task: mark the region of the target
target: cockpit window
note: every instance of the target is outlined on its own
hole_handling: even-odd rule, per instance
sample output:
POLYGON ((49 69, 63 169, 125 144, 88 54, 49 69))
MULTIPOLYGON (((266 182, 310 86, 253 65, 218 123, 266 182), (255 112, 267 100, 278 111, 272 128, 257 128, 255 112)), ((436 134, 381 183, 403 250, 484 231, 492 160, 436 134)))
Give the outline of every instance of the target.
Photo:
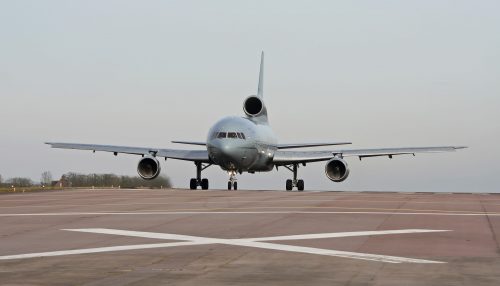
POLYGON ((214 133, 213 134, 213 138, 225 138, 236 139, 240 139, 245 140, 246 138, 243 132, 216 132, 214 133))

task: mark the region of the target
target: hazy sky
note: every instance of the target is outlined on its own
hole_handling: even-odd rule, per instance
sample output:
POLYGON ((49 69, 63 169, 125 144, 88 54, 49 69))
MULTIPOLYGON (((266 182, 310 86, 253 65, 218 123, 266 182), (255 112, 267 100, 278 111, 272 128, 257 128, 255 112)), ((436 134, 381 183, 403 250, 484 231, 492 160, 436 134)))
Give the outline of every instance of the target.
MULTIPOLYGON (((190 146, 170 144, 171 140, 205 140, 210 125, 225 115, 243 115, 242 104, 245 97, 256 92, 260 51, 265 50, 265 97, 271 123, 282 143, 346 140, 354 142, 351 148, 448 145, 468 145, 469 149, 455 153, 364 159, 350 158, 351 176, 343 183, 333 183, 324 176, 324 163, 315 163, 299 169, 299 177, 305 179, 306 189, 338 190, 499 192, 500 170, 500 1, 269 1, 0 1, 0 173, 3 177, 26 176, 38 181, 43 171, 50 170, 56 178, 66 172, 135 174, 138 158, 133 156, 51 149, 42 142, 51 141, 185 148, 190 146)), ((283 189, 290 172, 282 169, 278 172, 239 176, 240 188, 263 189, 283 189)), ((169 160, 161 166, 177 187, 187 187, 189 179, 195 175, 194 163, 169 160)), ((227 174, 216 166, 204 172, 213 188, 226 188, 227 174)))

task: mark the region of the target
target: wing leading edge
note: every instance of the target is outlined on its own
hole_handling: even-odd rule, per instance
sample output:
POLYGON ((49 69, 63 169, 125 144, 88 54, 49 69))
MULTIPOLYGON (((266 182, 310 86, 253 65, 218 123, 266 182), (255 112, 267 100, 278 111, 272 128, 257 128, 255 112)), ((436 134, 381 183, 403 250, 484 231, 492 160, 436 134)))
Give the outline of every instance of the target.
POLYGON ((437 147, 415 147, 393 148, 365 149, 340 150, 326 151, 282 151, 280 150, 276 151, 273 161, 274 164, 279 165, 284 165, 296 163, 304 163, 311 162, 326 161, 336 157, 343 157, 356 156, 360 159, 367 157, 387 156, 391 158, 396 155, 414 155, 417 153, 429 153, 452 152, 458 149, 468 148, 463 146, 441 146, 437 147))
POLYGON ((279 149, 291 149, 295 148, 314 147, 326 146, 341 145, 346 145, 353 144, 350 142, 328 142, 324 143, 306 143, 286 144, 278 144, 277 147, 279 149))
POLYGON ((69 143, 47 142, 46 144, 50 145, 53 148, 66 149, 87 150, 95 152, 96 151, 110 152, 116 155, 120 153, 124 154, 143 155, 149 155, 181 160, 209 163, 210 161, 207 150, 191 150, 169 149, 165 149, 142 147, 133 147, 109 145, 81 144, 69 143))

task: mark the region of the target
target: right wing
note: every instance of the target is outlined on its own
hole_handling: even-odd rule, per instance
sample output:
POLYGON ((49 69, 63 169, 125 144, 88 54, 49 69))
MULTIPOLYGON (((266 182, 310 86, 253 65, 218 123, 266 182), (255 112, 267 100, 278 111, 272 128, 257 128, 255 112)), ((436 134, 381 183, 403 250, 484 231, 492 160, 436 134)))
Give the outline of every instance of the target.
POLYGON ((149 155, 174 159, 207 163, 211 162, 210 161, 207 150, 191 150, 169 149, 164 149, 141 147, 131 147, 123 146, 105 145, 83 144, 68 143, 47 142, 52 148, 69 149, 97 151, 110 152, 116 155, 120 153, 138 155, 149 155))
POLYGON ((306 163, 311 162, 326 161, 336 157, 358 156, 360 160, 365 157, 387 156, 390 158, 395 155, 406 155, 410 154, 415 155, 415 153, 429 153, 448 152, 452 152, 458 149, 468 148, 467 147, 457 146, 441 146, 439 147, 414 147, 392 148, 366 149, 360 149, 328 151, 285 151, 277 150, 274 155, 273 162, 276 165, 284 165, 298 163, 306 163))

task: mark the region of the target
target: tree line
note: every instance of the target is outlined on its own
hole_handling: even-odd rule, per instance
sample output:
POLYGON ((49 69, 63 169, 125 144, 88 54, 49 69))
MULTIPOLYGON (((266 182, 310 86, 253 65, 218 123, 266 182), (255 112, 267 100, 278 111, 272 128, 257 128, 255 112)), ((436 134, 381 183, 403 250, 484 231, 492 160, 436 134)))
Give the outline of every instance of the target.
POLYGON ((152 180, 145 180, 137 176, 128 176, 112 174, 83 174, 71 172, 64 174, 59 180, 55 181, 52 180, 52 176, 50 172, 42 173, 40 182, 35 184, 30 178, 18 177, 10 178, 4 181, 0 174, 0 187, 22 187, 45 186, 53 186, 51 185, 66 187, 110 187, 133 188, 169 188, 172 186, 168 177, 164 176, 160 176, 152 180))

